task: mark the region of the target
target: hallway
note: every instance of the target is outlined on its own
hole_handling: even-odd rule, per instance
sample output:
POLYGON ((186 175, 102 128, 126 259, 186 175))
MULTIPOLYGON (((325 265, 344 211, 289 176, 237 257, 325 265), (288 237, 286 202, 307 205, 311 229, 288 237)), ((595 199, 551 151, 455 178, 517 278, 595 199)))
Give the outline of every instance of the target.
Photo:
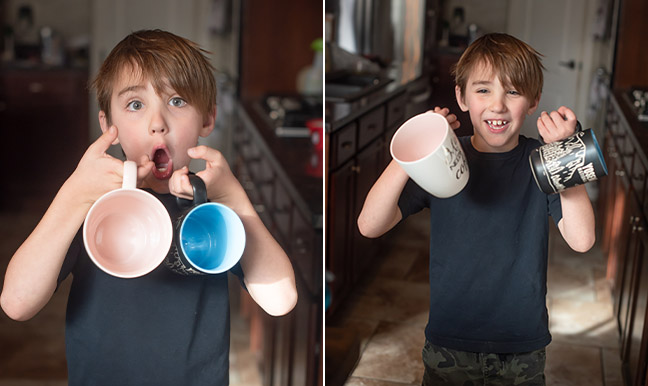
MULTIPOLYGON (((334 326, 355 330, 360 336, 360 358, 345 386, 379 386, 420 385, 423 372, 421 353, 424 342, 423 330, 427 321, 428 303, 428 210, 411 217, 388 235, 385 241, 386 256, 340 312, 334 326)), ((622 386, 617 333, 613 317, 610 291, 605 278, 606 261, 598 244, 586 254, 579 254, 570 250, 559 234, 555 226, 551 225, 550 235, 547 302, 553 341, 547 348, 547 360, 545 373, 548 385, 573 386, 622 386)))

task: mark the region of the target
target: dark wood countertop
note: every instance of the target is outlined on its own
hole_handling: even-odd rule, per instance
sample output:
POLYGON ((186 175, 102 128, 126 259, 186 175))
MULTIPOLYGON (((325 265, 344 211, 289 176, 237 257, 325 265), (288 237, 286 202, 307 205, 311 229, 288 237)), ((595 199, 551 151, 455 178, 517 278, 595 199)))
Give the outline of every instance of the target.
POLYGON ((313 226, 316 230, 321 231, 323 227, 323 175, 317 176, 311 173, 319 157, 319 168, 323 170, 322 154, 316 152, 309 138, 288 138, 276 136, 268 118, 262 115, 259 101, 243 101, 239 106, 239 117, 257 139, 259 144, 264 147, 269 160, 274 166, 283 182, 305 218, 310 219, 313 226))
POLYGON ((393 80, 385 86, 371 93, 366 96, 350 102, 325 102, 325 132, 332 133, 379 105, 399 94, 406 91, 408 85, 413 82, 426 75, 420 75, 415 78, 411 78, 399 65, 395 65, 388 70, 382 76, 393 80))

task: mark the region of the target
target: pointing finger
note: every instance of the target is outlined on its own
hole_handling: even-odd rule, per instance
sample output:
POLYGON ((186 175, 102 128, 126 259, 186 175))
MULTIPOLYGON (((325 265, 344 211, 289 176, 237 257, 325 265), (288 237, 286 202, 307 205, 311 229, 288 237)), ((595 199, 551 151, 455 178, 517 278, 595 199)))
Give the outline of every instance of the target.
POLYGON ((110 126, 91 146, 92 151, 103 154, 109 149, 113 142, 117 139, 118 135, 117 128, 114 126, 110 126))

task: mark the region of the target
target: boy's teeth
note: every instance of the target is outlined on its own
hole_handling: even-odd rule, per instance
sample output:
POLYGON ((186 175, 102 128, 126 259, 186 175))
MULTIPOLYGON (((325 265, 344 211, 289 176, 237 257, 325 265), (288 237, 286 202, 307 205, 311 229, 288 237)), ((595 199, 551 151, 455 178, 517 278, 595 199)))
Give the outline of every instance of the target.
POLYGON ((509 122, 508 121, 502 120, 487 120, 487 123, 492 126, 500 126, 505 125, 509 122))

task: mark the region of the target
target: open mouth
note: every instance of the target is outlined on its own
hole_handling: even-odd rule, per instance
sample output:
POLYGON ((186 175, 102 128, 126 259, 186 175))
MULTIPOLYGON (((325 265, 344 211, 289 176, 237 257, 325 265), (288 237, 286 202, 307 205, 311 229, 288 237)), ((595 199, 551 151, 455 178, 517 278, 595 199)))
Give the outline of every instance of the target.
POLYGON ((164 145, 155 149, 152 157, 151 158, 155 165, 153 170, 153 174, 156 178, 161 179, 166 179, 170 178, 173 171, 173 162, 171 158, 170 154, 168 150, 164 145))
POLYGON ((509 125, 509 121, 505 120, 486 120, 487 125, 494 131, 501 131, 505 129, 509 125))

